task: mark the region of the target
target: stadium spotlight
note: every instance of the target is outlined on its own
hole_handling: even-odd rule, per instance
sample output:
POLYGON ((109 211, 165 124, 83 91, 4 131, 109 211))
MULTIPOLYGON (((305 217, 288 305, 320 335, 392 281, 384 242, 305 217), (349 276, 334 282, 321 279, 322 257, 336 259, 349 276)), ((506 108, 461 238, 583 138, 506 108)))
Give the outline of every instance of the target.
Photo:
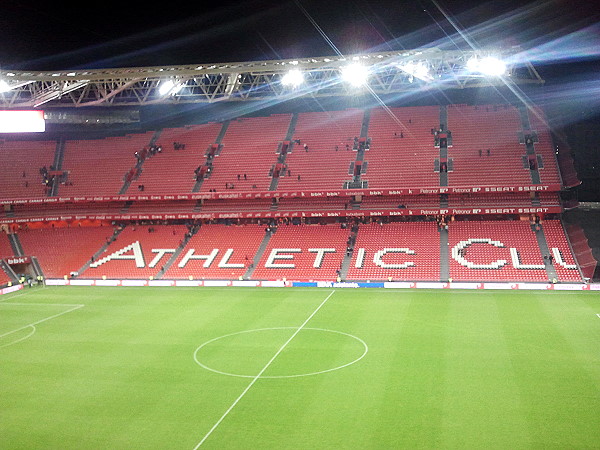
POLYGON ((347 82, 354 87, 358 87, 366 83, 369 73, 368 69, 362 65, 358 63, 354 63, 349 65, 342 68, 341 76, 343 80, 347 82))
POLYGON ((409 81, 412 82, 412 77, 419 79, 423 81, 432 81, 433 79, 426 65, 422 62, 416 62, 409 61, 408 63, 402 64, 398 66, 399 69, 405 72, 410 75, 409 81))
POLYGON ((506 64, 499 59, 494 57, 489 56, 481 59, 474 57, 467 61, 467 69, 472 72, 478 72, 484 75, 491 76, 499 76, 503 75, 506 71, 506 64))
POLYGON ((4 80, 0 80, 0 93, 4 93, 10 91, 11 89, 10 85, 4 80))
POLYGON ((174 95, 180 91, 182 89, 183 85, 178 83, 176 83, 172 80, 166 80, 159 85, 159 94, 162 96, 169 95, 174 95))
POLYGON ((304 82, 304 77, 301 71, 297 69, 292 69, 285 74, 282 78, 282 84, 286 86, 297 87, 304 82))

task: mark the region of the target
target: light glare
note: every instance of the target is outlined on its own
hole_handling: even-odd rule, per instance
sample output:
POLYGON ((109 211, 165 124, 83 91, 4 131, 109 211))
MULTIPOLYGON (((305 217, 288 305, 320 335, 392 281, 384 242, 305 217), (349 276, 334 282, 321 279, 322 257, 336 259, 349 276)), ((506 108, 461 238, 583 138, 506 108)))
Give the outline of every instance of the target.
POLYGON ((506 64, 498 58, 492 57, 485 57, 481 59, 474 57, 467 61, 467 69, 472 72, 478 72, 484 75, 491 76, 498 76, 503 75, 506 71, 506 64))
POLYGON ((162 82, 159 87, 159 94, 162 96, 170 94, 170 95, 174 95, 180 91, 183 87, 183 86, 184 85, 175 83, 173 80, 167 80, 163 82, 162 82))
POLYGON ((10 85, 5 81, 4 80, 0 80, 0 93, 4 93, 10 91, 11 89, 10 85))
POLYGON ((343 67, 342 70, 342 79, 350 84, 355 87, 358 87, 366 83, 368 76, 368 69, 360 64, 355 63, 350 65, 343 67))
POLYGON ((287 86, 297 87, 304 82, 304 77, 301 71, 297 69, 293 69, 288 72, 284 75, 282 79, 282 83, 287 86))

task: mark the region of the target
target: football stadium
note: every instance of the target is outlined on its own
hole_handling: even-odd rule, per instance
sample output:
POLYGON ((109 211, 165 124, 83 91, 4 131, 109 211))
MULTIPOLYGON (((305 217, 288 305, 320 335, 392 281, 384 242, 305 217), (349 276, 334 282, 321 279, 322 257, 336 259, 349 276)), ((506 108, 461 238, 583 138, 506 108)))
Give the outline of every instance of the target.
POLYGON ((592 13, 557 2, 445 4, 434 0, 409 4, 296 1, 222 5, 173 15, 156 13, 157 29, 147 30, 148 16, 107 27, 98 17, 82 25, 75 10, 66 12, 8 2, 6 18, 26 13, 32 22, 3 27, 0 68, 0 449, 262 448, 317 449, 462 448, 600 448, 600 120, 598 65, 600 22, 592 13), (31 29, 30 43, 14 38, 31 29))

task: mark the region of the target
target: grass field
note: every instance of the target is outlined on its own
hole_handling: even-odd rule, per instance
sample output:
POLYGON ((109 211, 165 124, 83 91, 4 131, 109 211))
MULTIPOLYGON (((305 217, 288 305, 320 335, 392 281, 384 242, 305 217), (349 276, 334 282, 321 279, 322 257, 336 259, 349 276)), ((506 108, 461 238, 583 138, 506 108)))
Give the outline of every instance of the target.
POLYGON ((0 298, 0 449, 95 449, 292 448, 296 449, 373 448, 600 448, 600 311, 600 294, 592 292, 492 291, 254 288, 128 288, 35 288, 0 298))

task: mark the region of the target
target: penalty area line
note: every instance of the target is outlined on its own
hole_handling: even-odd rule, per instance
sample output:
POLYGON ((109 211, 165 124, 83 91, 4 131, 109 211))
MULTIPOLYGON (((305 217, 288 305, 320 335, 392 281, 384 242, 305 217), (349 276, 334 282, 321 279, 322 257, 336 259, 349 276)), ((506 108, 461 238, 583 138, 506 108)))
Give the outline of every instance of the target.
POLYGON ((260 371, 251 381, 247 387, 242 392, 225 412, 205 435, 202 439, 193 449, 196 450, 203 444, 239 402, 256 382, 295 337, 306 325, 329 299, 335 292, 334 289, 319 305, 310 315, 295 331, 291 336, 278 350, 260 371))
POLYGON ((32 323, 26 325, 17 329, 7 332, 3 334, 0 334, 0 339, 11 334, 47 321, 79 309, 86 305, 76 305, 75 307, 57 314, 50 316, 32 323))

